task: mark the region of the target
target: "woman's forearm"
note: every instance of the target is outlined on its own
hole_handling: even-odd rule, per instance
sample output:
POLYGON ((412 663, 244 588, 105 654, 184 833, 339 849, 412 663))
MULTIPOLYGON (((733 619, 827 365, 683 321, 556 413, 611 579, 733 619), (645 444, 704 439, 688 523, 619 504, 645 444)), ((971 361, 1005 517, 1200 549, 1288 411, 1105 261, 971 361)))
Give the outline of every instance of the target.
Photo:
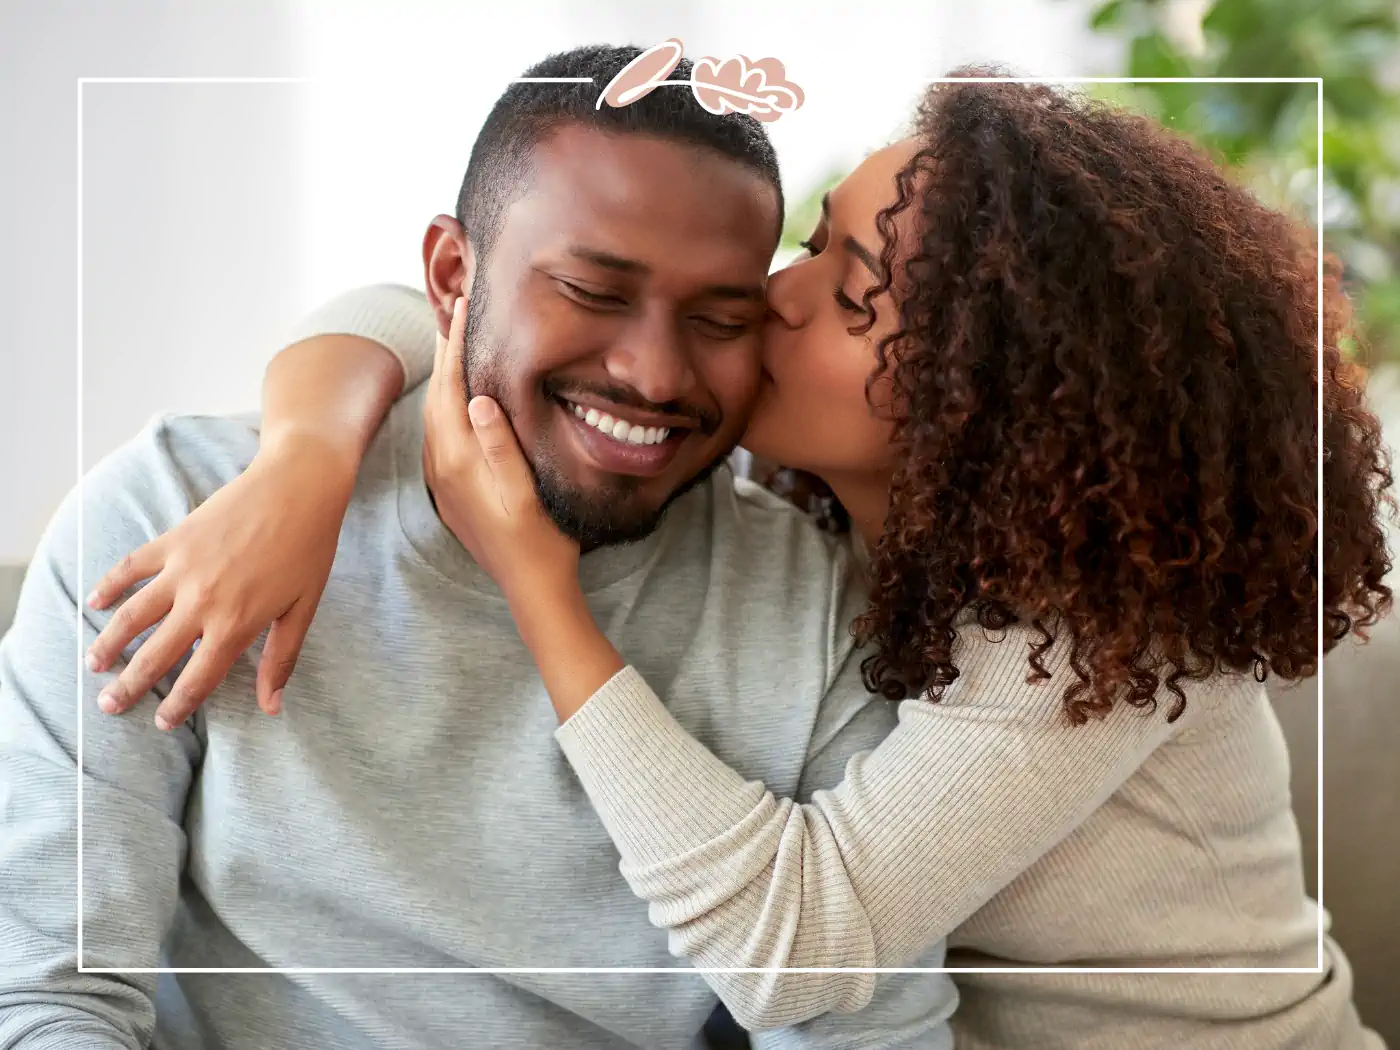
MULTIPOLYGON (((704 970, 731 967, 898 967, 944 936, 1054 845, 1121 784, 1174 728, 1161 718, 1120 707, 1105 722, 1074 729, 1063 724, 1063 692, 1075 678, 1063 646, 1047 661, 1052 680, 1033 687, 1026 682, 1025 655, 1031 629, 1016 627, 1000 642, 972 630, 961 639, 959 680, 939 702, 905 701, 895 730, 881 740, 870 738, 884 723, 873 703, 808 754, 799 793, 810 802, 778 797, 761 782, 749 781, 687 732, 633 667, 624 669, 557 731, 558 739, 621 856, 621 871, 636 894, 649 902, 652 922, 669 930, 671 949, 704 970)), ((705 974, 739 1021, 750 1029, 791 1025, 826 1012, 859 1010, 873 995, 874 978, 812 973, 783 975, 705 974)), ((862 686, 854 660, 833 689, 851 695, 862 686)))
POLYGON ((313 445, 344 463, 353 472, 393 402, 404 389, 404 371, 397 358, 385 348, 367 339, 345 335, 325 335, 308 338, 281 351, 270 363, 264 380, 261 448, 280 448, 291 442, 298 446, 313 445))
POLYGON ((512 600, 511 605, 521 638, 534 657, 543 682, 561 723, 567 722, 581 707, 627 664, 597 625, 580 589, 572 586, 561 593, 539 593, 512 600))

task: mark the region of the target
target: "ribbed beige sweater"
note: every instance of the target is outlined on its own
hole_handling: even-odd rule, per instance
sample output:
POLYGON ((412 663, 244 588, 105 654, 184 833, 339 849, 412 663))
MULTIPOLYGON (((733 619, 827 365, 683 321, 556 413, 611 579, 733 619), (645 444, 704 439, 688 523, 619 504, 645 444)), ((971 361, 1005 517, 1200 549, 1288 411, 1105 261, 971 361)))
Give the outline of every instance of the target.
MULTIPOLYGON (((1114 1050, 1168 1046, 1249 1050, 1376 1050, 1382 1042, 1362 1028, 1350 1003, 1350 970, 1336 945, 1319 937, 1320 912, 1304 891, 1300 846, 1290 805, 1287 749, 1265 693, 1251 678, 1222 678, 1189 688, 1187 714, 1170 726, 1164 715, 1120 707, 1102 722, 1071 728, 1062 717, 1061 696, 1071 676, 1063 649, 1051 651, 1048 683, 1026 684, 1028 631, 1016 628, 995 639, 964 625, 955 659, 962 674, 939 703, 903 702, 898 727, 875 751, 852 759, 842 783, 801 806, 746 781, 680 728, 648 684, 631 667, 621 672, 558 731, 558 739, 622 856, 621 872, 670 936, 672 950, 702 967, 897 967, 929 942, 950 938, 949 966, 1317 968, 1321 972, 1195 975, 967 973, 957 977, 963 998, 954 1023, 959 1048, 1114 1050)), ((775 1026, 868 1003, 876 978, 869 973, 706 973, 741 1024, 775 1026)), ((343 331, 377 341, 401 357, 411 387, 430 370, 435 324, 419 292, 378 286, 349 293, 338 306, 343 331)))

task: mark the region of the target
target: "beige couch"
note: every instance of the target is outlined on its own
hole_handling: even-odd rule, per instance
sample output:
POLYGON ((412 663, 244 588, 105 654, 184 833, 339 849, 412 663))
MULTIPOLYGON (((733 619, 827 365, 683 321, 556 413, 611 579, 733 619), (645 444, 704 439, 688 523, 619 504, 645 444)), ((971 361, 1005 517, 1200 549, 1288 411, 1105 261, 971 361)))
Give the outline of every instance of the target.
MULTIPOLYGON (((1356 973, 1356 1002, 1364 1021, 1400 1050, 1400 999, 1395 994, 1400 966, 1400 830, 1400 617, 1392 616, 1375 629, 1371 644, 1344 646, 1329 657, 1325 666, 1324 779, 1324 904, 1333 917, 1333 934, 1352 960, 1356 973)), ((1292 749, 1295 810, 1302 835, 1310 886, 1316 894, 1317 790, 1317 686, 1314 680, 1276 691, 1275 702, 1292 749)), ((0 566, 0 634, 9 623, 22 570, 0 566)))
MULTIPOLYGON (((1400 1048, 1400 906, 1400 681, 1400 616, 1393 614, 1372 630, 1370 643, 1343 645, 1326 659, 1323 670, 1323 903, 1333 920, 1332 932, 1356 969, 1356 1003, 1363 1020, 1394 1048, 1400 1048)), ((1292 759, 1294 807, 1303 842, 1310 889, 1316 896, 1318 812, 1318 689, 1316 679, 1274 691, 1275 706, 1289 741, 1292 759)))

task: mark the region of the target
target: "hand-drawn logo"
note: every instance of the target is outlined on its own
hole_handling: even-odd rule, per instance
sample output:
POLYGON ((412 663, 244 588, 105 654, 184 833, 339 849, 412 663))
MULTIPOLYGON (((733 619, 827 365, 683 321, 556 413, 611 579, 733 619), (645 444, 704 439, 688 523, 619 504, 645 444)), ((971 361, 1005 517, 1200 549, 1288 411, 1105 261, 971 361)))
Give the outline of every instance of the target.
POLYGON ((704 57, 694 60, 690 80, 667 80, 682 59, 683 43, 674 37, 648 49, 622 69, 609 83, 598 98, 597 109, 605 103, 618 109, 639 100, 657 88, 667 86, 688 86, 699 104, 708 112, 718 115, 734 112, 747 114, 760 121, 771 122, 801 107, 805 98, 799 86, 787 80, 783 64, 775 58, 752 60, 743 55, 722 59, 704 57))

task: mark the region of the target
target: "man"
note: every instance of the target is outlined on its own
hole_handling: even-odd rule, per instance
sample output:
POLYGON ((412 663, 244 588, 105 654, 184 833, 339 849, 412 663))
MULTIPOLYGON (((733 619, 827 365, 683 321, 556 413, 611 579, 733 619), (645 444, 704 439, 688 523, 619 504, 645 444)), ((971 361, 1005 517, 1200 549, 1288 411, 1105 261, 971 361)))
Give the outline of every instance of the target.
MULTIPOLYGON (((80 598, 103 566, 167 529, 248 464, 258 437, 247 423, 210 418, 162 420, 95 469, 57 515, 32 566, 0 664, 0 1048, 52 1048, 336 1048, 468 1046, 670 1047, 692 1043, 716 1000, 694 973, 598 976, 558 974, 364 976, 338 973, 165 975, 78 972, 78 968, 673 967, 666 945, 616 871, 617 855, 553 740, 554 715, 500 595, 438 519, 421 471, 420 402, 400 403, 368 452, 283 719, 264 720, 250 702, 256 667, 245 658, 188 724, 162 734, 148 719, 101 716, 92 700, 119 668, 78 678, 78 657, 104 623, 80 598), (78 831, 76 714, 82 721, 82 931, 73 918, 78 831)), ((512 86, 497 104, 474 150, 456 220, 437 219, 423 244, 430 297, 444 313, 463 290, 470 300, 468 382, 509 411, 554 519, 589 548, 581 572, 594 609, 648 679, 663 683, 677 719, 736 769, 787 796, 838 782, 847 757, 878 742, 893 725, 888 705, 867 703, 846 628, 860 595, 845 586, 846 558, 778 501, 736 492, 726 474, 704 483, 738 438, 756 387, 763 284, 783 212, 773 149, 751 119, 709 116, 675 91, 660 90, 622 110, 595 109, 596 91, 639 51, 593 47, 545 60, 528 77, 592 77, 593 85, 512 86), (612 438, 574 412, 576 404, 613 417, 612 438), (642 442, 618 443, 617 421, 642 428, 642 442)), ((940 975, 890 975, 867 1010, 756 1037, 758 1046, 946 1046, 953 986, 940 975)))

